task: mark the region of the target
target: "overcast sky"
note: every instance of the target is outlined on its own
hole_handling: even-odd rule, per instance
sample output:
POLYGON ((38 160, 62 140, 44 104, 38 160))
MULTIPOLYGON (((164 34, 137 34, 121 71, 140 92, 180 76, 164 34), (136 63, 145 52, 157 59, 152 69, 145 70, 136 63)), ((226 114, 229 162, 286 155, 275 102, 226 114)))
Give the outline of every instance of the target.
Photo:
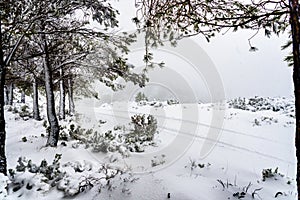
MULTIPOLYGON (((212 93, 218 93, 218 85, 211 88, 207 87, 208 82, 217 77, 203 77, 204 73, 200 72, 199 77, 193 70, 201 65, 207 64, 209 58, 222 81, 226 98, 232 98, 240 96, 248 97, 257 95, 262 96, 289 96, 293 95, 292 75, 292 68, 288 67, 286 62, 283 61, 284 57, 288 52, 286 51, 281 51, 281 46, 288 40, 287 35, 275 36, 268 38, 261 33, 252 39, 252 44, 259 49, 257 52, 249 52, 248 38, 252 36, 254 32, 246 31, 240 31, 233 33, 229 31, 224 35, 221 34, 212 39, 209 44, 201 35, 188 39, 199 45, 199 49, 189 49, 186 45, 190 42, 182 41, 178 43, 184 47, 187 53, 201 52, 196 60, 179 55, 179 50, 162 47, 155 51, 155 59, 166 63, 166 69, 157 69, 150 73, 150 84, 143 91, 149 92, 150 91, 154 92, 157 98, 164 95, 186 100, 186 98, 195 99, 202 101, 207 101, 210 97, 212 93), (205 61, 199 61, 201 53, 205 61), (199 66, 194 66, 197 61, 199 66), (185 94, 184 90, 188 91, 185 94)), ((135 29, 135 25, 130 21, 135 15, 134 1, 130 0, 114 1, 112 5, 119 9, 120 13, 119 19, 120 23, 120 31, 130 31, 135 29)), ((143 66, 142 57, 144 52, 140 44, 131 49, 134 51, 129 55, 129 61, 138 66, 143 66)), ((139 89, 132 89, 132 88, 122 94, 136 93, 139 89)), ((210 62, 207 67, 212 67, 210 62)), ((200 71, 205 67, 201 66, 200 71)))

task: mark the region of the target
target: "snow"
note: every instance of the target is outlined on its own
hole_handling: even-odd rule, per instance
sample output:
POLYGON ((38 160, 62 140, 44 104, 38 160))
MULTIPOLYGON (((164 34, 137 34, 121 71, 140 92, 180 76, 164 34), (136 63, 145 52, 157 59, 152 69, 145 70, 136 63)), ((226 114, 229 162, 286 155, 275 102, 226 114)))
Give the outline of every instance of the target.
MULTIPOLYGON (((102 181, 94 182, 93 187, 78 194, 74 199, 119 199, 144 200, 168 199, 168 192, 171 199, 180 200, 184 199, 193 200, 202 200, 237 199, 243 192, 247 191, 243 199, 252 199, 252 195, 257 199, 274 199, 277 193, 277 199, 297 199, 295 176, 296 172, 296 162, 294 142, 294 118, 290 115, 292 107, 290 106, 291 98, 278 98, 267 102, 281 108, 278 112, 271 109, 239 109, 229 106, 231 102, 220 104, 179 104, 169 105, 165 102, 156 102, 141 104, 133 102, 116 102, 95 107, 83 100, 76 106, 79 114, 74 125, 92 129, 103 133, 118 125, 128 125, 131 116, 140 113, 153 115, 158 120, 158 132, 154 137, 155 145, 149 146, 142 153, 128 152, 124 146, 120 147, 119 151, 111 152, 95 152, 74 140, 66 141, 65 147, 60 140, 57 148, 45 147, 47 137, 40 136, 46 132, 42 121, 36 121, 32 119, 25 121, 6 109, 7 135, 7 151, 8 169, 15 169, 19 157, 25 157, 38 164, 45 158, 50 165, 56 154, 63 154, 60 162, 61 170, 67 174, 58 186, 62 189, 66 189, 66 184, 70 194, 76 193, 80 182, 89 177, 97 178, 102 181), (264 181, 262 175, 263 169, 270 169, 274 171, 278 166, 278 173, 264 181), (112 176, 109 183, 100 178, 106 176, 112 176), (119 170, 125 173, 113 174, 119 170), (26 136, 27 142, 21 140, 26 136), (249 190, 245 188, 251 183, 249 190)), ((30 198, 47 199, 58 199, 63 198, 64 194, 56 189, 51 189, 40 180, 44 177, 40 174, 33 174, 26 171, 18 175, 19 179, 25 180, 33 185, 44 184, 42 191, 22 189, 16 192, 6 191, 5 186, 10 180, 0 174, 0 199, 26 199, 30 198)), ((70 129, 69 118, 59 123, 70 129)))

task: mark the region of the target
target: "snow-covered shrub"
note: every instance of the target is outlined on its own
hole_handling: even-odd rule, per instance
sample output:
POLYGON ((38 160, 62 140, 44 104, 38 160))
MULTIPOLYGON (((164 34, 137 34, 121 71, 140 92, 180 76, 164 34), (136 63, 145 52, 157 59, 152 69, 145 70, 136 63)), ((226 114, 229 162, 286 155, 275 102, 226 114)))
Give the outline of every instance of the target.
POLYGON ((133 127, 128 134, 125 135, 125 143, 128 147, 130 151, 135 152, 143 152, 145 146, 154 144, 153 141, 155 133, 157 133, 157 121, 152 114, 147 116, 144 114, 142 115, 135 115, 131 117, 131 124, 133 127))
MULTIPOLYGON (((59 136, 59 140, 70 141, 68 140, 77 139, 77 140, 84 139, 80 137, 84 134, 85 130, 87 132, 91 130, 86 130, 80 126, 74 121, 74 117, 68 117, 66 120, 62 121, 60 121, 60 123, 59 130, 60 128, 59 136)), ((42 126, 45 127, 47 133, 49 133, 50 129, 50 127, 47 121, 45 119, 42 126)))
POLYGON ((23 138, 22 136, 22 140, 21 138, 22 142, 27 142, 27 138, 24 136, 23 138))
POLYGON ((17 114, 19 112, 17 108, 15 107, 13 107, 12 113, 15 114, 17 114))
POLYGON ((86 130, 82 128, 77 124, 73 122, 72 122, 70 123, 69 123, 67 127, 66 126, 67 131, 70 136, 71 137, 75 137, 75 135, 79 135, 84 133, 82 132, 86 130))
POLYGON ((151 115, 145 116, 147 115, 136 115, 131 117, 130 127, 122 126, 114 126, 113 130, 109 130, 104 133, 99 132, 91 130, 90 134, 84 134, 85 141, 87 148, 91 147, 93 152, 101 152, 105 153, 118 151, 124 156, 128 156, 128 150, 132 152, 143 152, 146 146, 153 145, 154 143, 153 141, 155 133, 157 132, 157 120, 151 115))
POLYGON ((52 180, 58 178, 61 174, 60 169, 59 171, 60 165, 61 154, 56 154, 54 159, 51 165, 48 164, 46 160, 42 160, 39 166, 31 162, 33 161, 29 160, 28 160, 24 157, 19 157, 18 161, 18 165, 16 167, 16 172, 13 169, 9 169, 9 173, 14 179, 14 175, 18 172, 25 172, 26 170, 31 173, 40 173, 44 175, 48 180, 52 180))
POLYGON ((50 166, 47 161, 43 160, 40 165, 35 164, 31 161, 23 157, 19 158, 17 168, 9 170, 9 180, 5 179, 0 176, 0 189, 3 187, 3 191, 0 190, 0 198, 2 195, 6 195, 6 184, 8 189, 8 195, 14 195, 19 197, 27 193, 34 192, 48 192, 53 188, 63 192, 64 197, 73 197, 78 194, 97 186, 99 190, 105 188, 112 188, 111 183, 113 179, 121 175, 125 172, 117 168, 113 168, 104 164, 94 168, 92 164, 86 161, 82 162, 77 161, 75 162, 69 162, 62 165, 60 164, 61 154, 57 154, 50 166))
POLYGON ((29 107, 25 104, 26 105, 23 105, 20 107, 19 116, 23 119, 25 120, 29 118, 30 117, 32 117, 32 113, 29 111, 29 107))
POLYGON ((153 101, 154 102, 150 102, 149 105, 157 108, 159 107, 163 107, 165 105, 161 102, 153 101))
POLYGON ((271 117, 263 116, 259 119, 254 118, 256 119, 254 119, 253 126, 261 126, 263 124, 267 125, 271 125, 273 123, 278 123, 278 119, 271 117))
POLYGON ((148 115, 147 118, 145 114, 142 115, 135 115, 131 117, 131 125, 132 123, 134 127, 131 131, 131 132, 133 135, 134 136, 139 136, 139 138, 137 139, 144 141, 152 141, 154 137, 154 135, 157 131, 157 121, 154 117, 153 115, 148 115))
POLYGON ((291 117, 294 117, 294 101, 295 100, 282 97, 283 98, 272 98, 268 97, 266 98, 255 96, 255 97, 247 99, 248 98, 238 98, 228 101, 229 108, 233 108, 237 109, 248 110, 255 112, 257 111, 270 110, 276 112, 280 112, 287 115, 291 117))
POLYGON ((13 111, 13 107, 11 106, 5 106, 5 107, 8 112, 12 112, 13 111))
POLYGON ((89 190, 94 187, 98 186, 98 192, 105 188, 110 189, 112 188, 111 184, 112 180, 119 176, 125 173, 119 169, 112 168, 107 165, 102 165, 96 169, 93 168, 92 164, 86 162, 82 163, 78 162, 69 162, 64 165, 66 171, 66 175, 63 178, 57 185, 57 189, 64 192, 64 197, 72 197, 78 194, 89 190))
POLYGON ((89 148, 94 152, 100 152, 104 153, 117 151, 127 158, 128 154, 128 151, 135 152, 143 152, 146 146, 153 145, 154 136, 157 131, 157 120, 151 115, 136 115, 132 117, 129 126, 122 125, 116 126, 111 130, 105 131, 107 132, 95 131, 94 129, 90 129, 86 130, 81 128, 76 124, 72 122, 68 124, 62 124, 61 126, 59 139, 66 141, 75 140, 79 141, 77 143, 73 143, 70 145, 74 148, 78 148, 81 144, 86 146, 83 148, 89 148))
POLYGON ((265 181, 270 178, 274 178, 276 181, 279 177, 283 177, 283 175, 278 172, 278 167, 274 169, 274 170, 270 168, 268 169, 263 169, 262 172, 262 180, 265 181))
POLYGON ((124 126, 119 125, 115 125, 117 126, 114 126, 113 130, 115 131, 120 130, 124 132, 125 132, 126 127, 123 125, 124 126))
POLYGON ((85 148, 90 148, 94 153, 100 152, 104 153, 111 152, 119 151, 121 145, 122 147, 124 139, 123 137, 120 133, 121 129, 115 129, 114 127, 114 130, 109 130, 104 133, 96 131, 92 129, 84 130, 85 129, 80 130, 80 134, 78 136, 78 133, 74 134, 73 133, 74 139, 78 139, 79 143, 74 143, 72 144, 73 148, 78 148, 80 144, 81 145, 85 145, 85 148))
POLYGON ((180 104, 179 103, 179 101, 178 100, 170 99, 171 100, 167 100, 167 104, 170 105, 180 104))
POLYGON ((259 120, 255 118, 253 124, 253 126, 261 126, 261 124, 259 120))
POLYGON ((60 164, 61 154, 56 154, 52 164, 48 165, 47 161, 43 160, 40 165, 34 164, 31 160, 27 160, 25 157, 19 157, 18 164, 15 169, 9 169, 9 177, 11 182, 8 186, 9 190, 9 194, 13 193, 18 192, 18 196, 21 196, 26 193, 35 188, 34 190, 44 192, 49 191, 50 188, 55 186, 61 180, 65 174, 60 171, 60 164))
POLYGON ((152 160, 151 161, 151 166, 153 167, 164 164, 166 162, 165 157, 165 155, 163 154, 159 156, 154 156, 152 160))
POLYGON ((84 135, 88 135, 92 133, 92 130, 90 129, 86 130, 80 127, 79 125, 75 123, 72 120, 66 124, 61 124, 60 127, 59 139, 61 140, 68 141, 73 139, 80 140, 84 140, 83 134, 84 135))
POLYGON ((291 127, 296 123, 293 121, 289 121, 287 122, 282 126, 287 127, 291 127))
POLYGON ((26 104, 18 104, 14 106, 5 106, 5 108, 8 112, 12 112, 14 114, 18 114, 18 116, 21 117, 17 119, 21 119, 20 118, 22 119, 26 121, 27 120, 30 118, 32 118, 32 112, 30 110, 29 106, 26 104))
POLYGON ((232 108, 244 110, 249 110, 247 107, 246 99, 244 98, 239 98, 241 97, 237 98, 236 98, 228 102, 229 107, 232 108))
POLYGON ((185 166, 185 168, 190 168, 191 170, 192 171, 198 168, 199 169, 201 169, 205 167, 209 168, 211 165, 210 163, 204 164, 205 163, 201 163, 197 161, 194 159, 190 158, 189 161, 188 165, 185 166))
MULTIPOLYGON (((217 181, 222 187, 223 191, 225 191, 233 196, 234 198, 239 199, 256 199, 256 197, 259 197, 258 192, 263 189, 262 188, 258 188, 251 191, 250 192, 250 188, 252 185, 250 181, 247 186, 241 187, 237 186, 235 182, 235 184, 230 183, 228 180, 225 182, 219 179, 217 181)), ((230 199, 230 197, 227 198, 230 199)))
POLYGON ((118 144, 115 142, 116 136, 112 131, 108 131, 103 134, 99 133, 97 132, 98 131, 94 132, 92 136, 88 138, 87 143, 92 147, 92 151, 97 152, 104 152, 102 153, 112 152, 116 151, 118 148, 118 144))

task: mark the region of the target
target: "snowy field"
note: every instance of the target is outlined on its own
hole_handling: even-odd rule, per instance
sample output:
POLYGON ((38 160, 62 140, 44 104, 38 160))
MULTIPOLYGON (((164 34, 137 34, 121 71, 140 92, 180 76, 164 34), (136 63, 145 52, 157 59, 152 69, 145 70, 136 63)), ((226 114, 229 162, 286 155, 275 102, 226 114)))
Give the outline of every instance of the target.
MULTIPOLYGON (((294 143, 294 131, 293 100, 288 98, 264 99, 257 98, 251 101, 241 99, 220 104, 174 104, 163 102, 118 102, 98 105, 84 101, 79 102, 77 106, 79 114, 75 117, 60 122, 62 129, 62 137, 57 148, 45 147, 46 141, 46 134, 44 121, 36 121, 27 118, 23 119, 10 108, 6 106, 7 138, 7 151, 8 169, 15 169, 10 181, 1 176, 2 187, 6 181, 10 185, 8 193, 2 188, 1 199, 59 199, 64 197, 74 199, 109 199, 156 200, 160 199, 189 200, 256 199, 297 199, 295 178, 296 168, 296 161, 294 143), (152 141, 143 143, 139 146, 132 149, 124 144, 123 136, 130 127, 131 117, 137 114, 152 114, 157 121, 157 130, 152 141), (50 166, 56 154, 61 154, 52 165, 53 177, 47 177, 41 172, 32 173, 35 169, 34 162, 38 167, 44 158, 50 166), (79 124, 85 130, 86 138, 70 139, 69 132, 77 128, 79 124), (105 150, 92 141, 106 142, 105 150), (23 170, 17 171, 16 165, 22 168, 23 163, 23 170), (18 162, 20 156, 25 157, 18 162), (95 132, 99 133, 99 138, 95 132)), ((18 109, 24 105, 17 104, 13 105, 18 109)))

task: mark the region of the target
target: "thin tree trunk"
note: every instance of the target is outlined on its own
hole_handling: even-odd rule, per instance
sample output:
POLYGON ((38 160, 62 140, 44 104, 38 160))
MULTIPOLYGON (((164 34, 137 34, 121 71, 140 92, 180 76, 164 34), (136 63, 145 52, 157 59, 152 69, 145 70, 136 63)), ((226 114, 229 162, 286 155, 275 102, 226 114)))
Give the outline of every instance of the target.
POLYGON ((74 115, 75 111, 75 107, 73 95, 73 81, 71 75, 68 79, 68 91, 69 107, 69 113, 71 116, 74 115))
POLYGON ((7 87, 8 86, 4 86, 4 93, 5 103, 4 101, 5 105, 7 105, 9 104, 9 91, 7 87))
POLYGON ((298 194, 298 199, 300 199, 300 161, 299 163, 300 155, 300 31, 299 14, 298 9, 299 5, 298 0, 291 0, 289 1, 290 5, 290 19, 292 32, 293 48, 293 60, 294 64, 293 69, 294 93, 295 93, 295 105, 296 125, 295 138, 296 156, 298 161, 297 162, 297 173, 296 177, 298 194))
POLYGON ((5 146, 6 134, 5 127, 4 108, 4 96, 5 76, 6 68, 5 66, 3 53, 2 42, 2 33, 1 26, 2 28, 1 19, 0 22, 0 173, 2 173, 5 175, 7 175, 7 163, 5 153, 5 146))
POLYGON ((62 66, 60 69, 60 79, 59 83, 60 87, 60 100, 59 111, 59 115, 60 119, 65 119, 65 90, 64 81, 63 76, 64 78, 64 72, 62 66))
POLYGON ((41 120, 39 111, 38 96, 38 85, 35 77, 33 80, 33 118, 36 120, 40 120, 40 118, 41 120))
POLYGON ((13 96, 14 84, 12 83, 10 83, 9 88, 9 103, 8 104, 12 106, 13 104, 13 96))
POLYGON ((25 103, 25 92, 26 91, 22 90, 21 95, 21 103, 25 103))
POLYGON ((53 88, 52 71, 49 61, 49 56, 48 47, 46 39, 45 34, 42 34, 42 40, 44 44, 43 48, 44 48, 45 55, 43 59, 45 79, 45 85, 47 104, 47 115, 48 121, 50 125, 50 131, 48 137, 47 144, 45 145, 53 147, 57 146, 59 134, 59 126, 55 110, 55 104, 53 88))

